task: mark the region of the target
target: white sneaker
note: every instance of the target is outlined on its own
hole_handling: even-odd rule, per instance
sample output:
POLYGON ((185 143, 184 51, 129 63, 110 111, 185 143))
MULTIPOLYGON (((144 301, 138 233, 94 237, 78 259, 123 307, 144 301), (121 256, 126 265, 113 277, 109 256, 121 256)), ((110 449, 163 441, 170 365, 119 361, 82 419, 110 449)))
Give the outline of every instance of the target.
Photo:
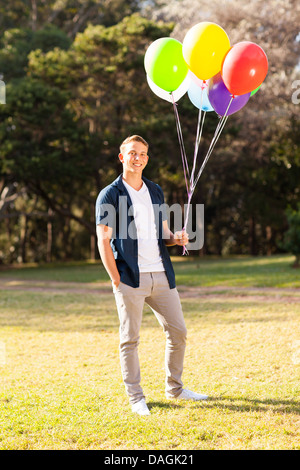
POLYGON ((179 399, 184 400, 191 400, 195 401, 204 400, 208 399, 208 396, 191 391, 187 389, 183 389, 180 395, 176 397, 171 396, 170 394, 166 394, 167 398, 179 399))
POLYGON ((145 401, 145 399, 142 399, 136 403, 132 405, 132 411, 140 415, 150 415, 150 412, 147 405, 145 401))

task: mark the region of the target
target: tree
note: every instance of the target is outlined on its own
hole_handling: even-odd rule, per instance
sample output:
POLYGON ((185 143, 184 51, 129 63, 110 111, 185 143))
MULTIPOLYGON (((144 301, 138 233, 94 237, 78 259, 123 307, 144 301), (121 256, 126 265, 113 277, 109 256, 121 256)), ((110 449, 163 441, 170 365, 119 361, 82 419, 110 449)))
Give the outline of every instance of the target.
POLYGON ((29 29, 20 29, 16 28, 6 30, 0 40, 0 71, 7 83, 12 80, 25 76, 28 62, 28 54, 33 50, 38 49, 44 52, 48 52, 56 47, 64 50, 68 49, 71 44, 70 40, 65 33, 56 27, 51 25, 46 25, 45 27, 35 32, 29 29))
MULTIPOLYGON (((8 101, 6 106, 1 109, 0 139, 1 143, 0 162, 0 173, 7 186, 15 188, 15 194, 21 190, 32 197, 38 197, 44 201, 44 210, 47 214, 49 208, 65 217, 72 217, 76 220, 77 216, 73 213, 73 191, 78 193, 78 199, 82 193, 80 189, 87 173, 87 169, 82 158, 82 154, 84 146, 84 135, 83 130, 79 128, 74 113, 67 108, 68 94, 52 86, 47 85, 30 78, 24 78, 12 86, 8 84, 8 101)), ((81 221, 90 229, 89 222, 81 221)), ((23 207, 20 215, 27 209, 23 207)), ((28 217, 30 211, 28 203, 28 217)))
POLYGON ((0 33, 12 28, 29 29, 33 31, 38 31, 48 25, 53 25, 62 30, 73 40, 78 32, 83 32, 89 24, 101 24, 105 26, 111 26, 121 21, 124 17, 140 11, 151 6, 153 8, 156 2, 147 0, 52 0, 48 1, 34 0, 10 0, 8 8, 7 1, 0 0, 0 33))
POLYGON ((8 85, 8 105, 1 110, 0 139, 0 172, 6 181, 25 186, 28 193, 44 202, 44 211, 52 210, 51 217, 65 218, 65 228, 68 221, 76 221, 90 236, 93 241, 95 237, 94 205, 98 190, 120 170, 117 157, 121 140, 134 130, 141 133, 147 128, 148 135, 167 128, 170 122, 156 112, 157 102, 148 91, 143 65, 143 61, 146 45, 153 40, 170 32, 171 25, 158 25, 136 15, 123 19, 120 24, 107 28, 100 26, 89 26, 83 33, 79 33, 71 47, 67 50, 58 48, 45 52, 40 49, 30 52, 27 75, 8 85))
MULTIPOLYGON (((146 126, 151 136, 151 127, 158 128, 164 119, 156 113, 158 107, 157 102, 148 91, 143 64, 144 53, 149 42, 163 35, 169 34, 171 29, 170 25, 157 25, 136 15, 123 19, 120 24, 107 28, 100 26, 90 26, 82 33, 78 34, 71 48, 67 51, 56 50, 45 54, 40 51, 31 52, 29 62, 29 75, 38 80, 41 80, 49 85, 54 84, 61 89, 71 93, 69 105, 74 111, 81 125, 88 129, 86 155, 90 167, 94 173, 97 189, 100 189, 100 175, 111 168, 116 168, 118 148, 121 139, 133 130, 138 128, 142 133, 146 126), (112 164, 112 156, 116 163, 112 164)), ((161 124, 163 129, 167 124, 161 124)))

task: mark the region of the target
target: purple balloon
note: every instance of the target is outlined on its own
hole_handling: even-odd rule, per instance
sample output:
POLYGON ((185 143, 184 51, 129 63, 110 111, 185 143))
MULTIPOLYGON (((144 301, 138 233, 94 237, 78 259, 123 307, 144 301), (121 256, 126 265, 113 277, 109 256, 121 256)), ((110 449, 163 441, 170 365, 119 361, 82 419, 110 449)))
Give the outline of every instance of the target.
MULTIPOLYGON (((229 104, 232 97, 232 93, 227 89, 223 81, 220 72, 209 80, 208 87, 208 94, 209 100, 216 113, 220 116, 224 116, 229 104)), ((235 95, 230 105, 226 115, 228 116, 240 110, 248 101, 251 95, 250 91, 249 93, 241 95, 235 95)))

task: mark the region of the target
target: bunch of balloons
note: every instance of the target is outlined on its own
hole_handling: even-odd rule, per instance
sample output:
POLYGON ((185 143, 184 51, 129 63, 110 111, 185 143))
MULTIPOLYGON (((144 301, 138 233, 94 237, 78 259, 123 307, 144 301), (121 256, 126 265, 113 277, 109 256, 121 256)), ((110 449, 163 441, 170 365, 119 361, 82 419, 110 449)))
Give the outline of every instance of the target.
POLYGON ((243 107, 251 96, 256 93, 267 75, 268 67, 268 62, 266 54, 260 46, 252 42, 247 41, 239 42, 231 47, 229 38, 223 28, 213 22, 200 22, 192 27, 186 34, 182 44, 174 38, 165 37, 155 40, 147 49, 144 62, 148 83, 153 92, 165 100, 172 102, 171 93, 176 103, 187 91, 191 101, 196 107, 200 108, 199 96, 204 94, 202 106, 204 111, 214 111, 220 116, 224 116, 229 101, 233 98, 230 106, 227 111, 227 115, 233 114, 243 107))
POLYGON ((264 50, 258 45, 249 41, 240 42, 231 46, 229 38, 223 28, 212 22, 200 22, 192 27, 186 34, 182 44, 174 38, 165 37, 155 40, 147 49, 144 60, 144 64, 148 83, 151 90, 159 97, 172 103, 174 110, 186 184, 189 204, 196 185, 229 116, 244 107, 251 97, 258 91, 268 72, 268 61, 264 50), (191 173, 185 152, 183 139, 176 102, 186 93, 195 107, 199 109, 197 129, 193 162, 191 173), (198 173, 195 172, 196 162, 206 112, 215 111, 219 118, 217 126, 209 148, 198 173))

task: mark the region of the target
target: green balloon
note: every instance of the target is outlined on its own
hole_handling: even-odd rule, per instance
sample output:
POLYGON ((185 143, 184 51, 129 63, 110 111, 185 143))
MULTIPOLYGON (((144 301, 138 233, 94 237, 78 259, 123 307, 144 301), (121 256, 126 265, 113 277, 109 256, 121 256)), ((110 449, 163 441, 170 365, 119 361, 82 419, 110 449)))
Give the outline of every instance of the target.
POLYGON ((145 69, 147 74, 154 83, 159 87, 169 92, 175 91, 178 88, 185 78, 188 72, 188 68, 182 54, 182 44, 176 39, 166 37, 158 39, 151 44, 148 48, 145 55, 144 62, 145 69))
POLYGON ((251 92, 250 97, 254 95, 259 89, 261 86, 260 84, 259 87, 258 87, 254 90, 251 92))

